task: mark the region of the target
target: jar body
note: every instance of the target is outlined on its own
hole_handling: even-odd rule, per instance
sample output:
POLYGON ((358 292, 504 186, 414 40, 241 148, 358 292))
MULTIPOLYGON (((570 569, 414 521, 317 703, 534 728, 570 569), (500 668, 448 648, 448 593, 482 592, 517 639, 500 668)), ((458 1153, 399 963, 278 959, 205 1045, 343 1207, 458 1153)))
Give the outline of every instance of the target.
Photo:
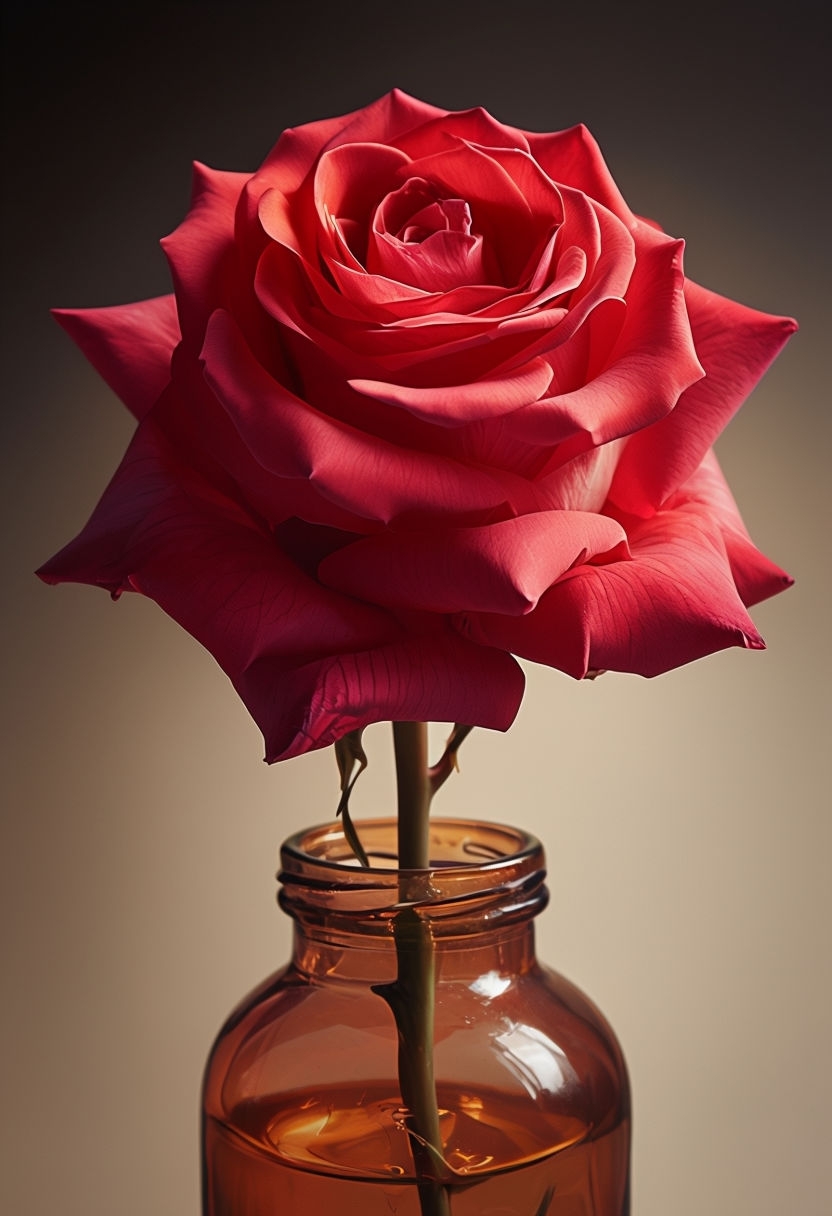
MULTIPOLYGON (((433 948, 433 1062, 442 1146, 442 1174, 452 1216, 628 1216, 629 1102, 625 1065, 613 1034, 596 1007, 569 982, 536 962, 531 917, 545 899, 540 848, 535 841, 520 865, 494 857, 495 826, 439 821, 435 831, 445 834, 445 853, 486 855, 490 860, 463 869, 451 859, 420 880, 420 910, 430 922, 433 948)), ((374 886, 367 900, 367 871, 350 870, 346 892, 340 878, 322 890, 320 867, 305 867, 287 902, 296 922, 294 959, 240 1005, 219 1034, 206 1069, 203 1110, 203 1216, 278 1216, 283 1213, 421 1216, 420 1200, 399 1080, 397 1023, 385 994, 396 981, 397 950, 392 929, 402 902, 374 886)))

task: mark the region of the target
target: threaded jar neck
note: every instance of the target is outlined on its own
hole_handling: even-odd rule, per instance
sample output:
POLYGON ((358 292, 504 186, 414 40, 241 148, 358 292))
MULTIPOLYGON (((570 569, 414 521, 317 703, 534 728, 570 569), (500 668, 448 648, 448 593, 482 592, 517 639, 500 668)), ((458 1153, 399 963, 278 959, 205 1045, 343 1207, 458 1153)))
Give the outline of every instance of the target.
POLYGON ((392 922, 404 907, 416 908, 422 918, 430 921, 433 937, 465 937, 530 919, 545 907, 548 900, 543 849, 538 839, 525 832, 505 825, 458 819, 431 820, 431 866, 425 870, 400 871, 396 867, 397 820, 391 818, 358 822, 356 826, 371 865, 369 869, 360 866, 349 847, 339 821, 311 828, 291 836, 282 847, 279 902, 284 910, 302 924, 389 938, 392 922))

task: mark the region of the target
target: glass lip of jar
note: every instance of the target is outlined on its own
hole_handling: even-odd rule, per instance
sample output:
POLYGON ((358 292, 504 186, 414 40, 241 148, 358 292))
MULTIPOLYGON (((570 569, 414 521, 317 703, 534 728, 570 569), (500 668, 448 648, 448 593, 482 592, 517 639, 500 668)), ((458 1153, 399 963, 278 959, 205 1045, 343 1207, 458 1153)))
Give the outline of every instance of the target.
MULTIPOLYGON (((423 874, 427 872, 451 878, 455 873, 470 874, 473 869, 482 869, 491 873, 502 868, 512 868, 525 859, 542 853, 542 845, 538 838, 526 831, 503 823, 457 817, 437 817, 430 820, 432 833, 448 829, 471 833, 477 830, 495 837, 499 835, 515 840, 517 847, 511 852, 493 850, 492 855, 472 856, 471 861, 437 862, 422 870, 407 871, 394 866, 372 865, 368 871, 350 853, 341 821, 335 820, 302 829, 288 837, 281 847, 281 861, 291 858, 298 862, 344 875, 347 880, 355 874, 398 880, 405 873, 423 874), (345 859, 331 860, 320 853, 309 851, 313 842, 322 847, 333 842, 343 849, 345 859)), ((353 821, 359 833, 372 834, 381 830, 395 832, 397 825, 395 816, 353 821)), ((370 856, 388 856, 373 852, 371 845, 367 850, 370 856)))
MULTIPOLYGON (((431 831, 439 852, 463 852, 480 838, 479 850, 470 861, 439 859, 426 870, 400 870, 392 866, 361 867, 350 851, 339 820, 303 829, 289 837, 282 846, 279 902, 286 912, 303 920, 327 909, 327 915, 352 921, 385 919, 408 907, 417 909, 438 927, 465 919, 495 923, 536 915, 548 902, 544 853, 540 841, 530 833, 508 825, 484 820, 440 817, 431 820, 431 831), (334 860, 323 855, 330 845, 341 855, 334 860)), ((390 860, 390 850, 378 851, 376 842, 383 836, 395 846, 397 819, 393 817, 356 821, 356 827, 368 854, 390 860)))

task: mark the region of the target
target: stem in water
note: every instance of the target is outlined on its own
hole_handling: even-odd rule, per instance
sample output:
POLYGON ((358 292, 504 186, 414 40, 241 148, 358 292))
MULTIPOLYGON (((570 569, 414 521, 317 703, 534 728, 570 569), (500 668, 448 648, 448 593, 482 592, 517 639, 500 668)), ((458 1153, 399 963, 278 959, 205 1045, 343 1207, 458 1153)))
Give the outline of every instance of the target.
MULTIPOLYGON (((396 918, 394 928, 397 956, 397 980, 384 991, 396 1020, 399 1044, 398 1061, 401 1095, 407 1111, 406 1121, 417 1178, 422 1216, 451 1216, 449 1192, 442 1179, 448 1176, 443 1154, 433 1066, 435 985, 435 955, 430 922, 421 915, 417 907, 404 907, 396 918)), ((413 904, 428 896, 430 853, 429 809, 433 791, 427 759, 427 724, 420 722, 397 722, 393 724, 398 800, 398 828, 399 902, 413 904)))

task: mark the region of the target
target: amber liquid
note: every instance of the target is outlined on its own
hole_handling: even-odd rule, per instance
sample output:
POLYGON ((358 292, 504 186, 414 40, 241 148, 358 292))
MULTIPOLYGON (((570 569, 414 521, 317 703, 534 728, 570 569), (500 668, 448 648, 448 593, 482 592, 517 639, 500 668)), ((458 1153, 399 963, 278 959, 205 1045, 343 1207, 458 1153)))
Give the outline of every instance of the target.
MULTIPOLYGON (((203 1192, 203 1216, 414 1216, 421 1212, 401 1106, 380 1085, 334 1089, 325 1095, 287 1095, 276 1101, 252 1103, 236 1110, 228 1123, 206 1117, 203 1192)), ((450 1186, 452 1216, 536 1216, 548 1194, 547 1216, 630 1216, 626 1185, 629 1128, 625 1122, 599 1136, 575 1119, 531 1111, 527 1101, 480 1093, 444 1091, 439 1094, 444 1157, 452 1172, 450 1186)))

